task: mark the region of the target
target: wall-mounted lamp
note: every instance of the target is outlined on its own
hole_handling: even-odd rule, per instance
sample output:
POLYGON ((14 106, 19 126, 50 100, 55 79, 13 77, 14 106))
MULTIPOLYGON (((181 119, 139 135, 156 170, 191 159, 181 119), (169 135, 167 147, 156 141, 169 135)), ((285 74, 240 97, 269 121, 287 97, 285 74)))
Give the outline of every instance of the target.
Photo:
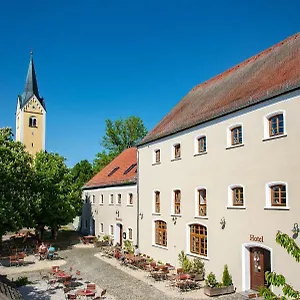
POLYGON ((224 230, 226 223, 226 221, 224 217, 222 217, 220 222, 222 230, 223 228, 224 230))
POLYGON ((294 223, 293 228, 291 230, 293 233, 293 238, 297 238, 299 234, 300 231, 298 223, 294 223))
POLYGON ((173 216, 172 219, 172 220, 174 224, 175 225, 177 221, 177 216, 173 216))
POLYGON ((143 213, 139 213, 140 218, 143 219, 143 213))
POLYGON ((119 210, 116 210, 116 214, 119 219, 119 210))

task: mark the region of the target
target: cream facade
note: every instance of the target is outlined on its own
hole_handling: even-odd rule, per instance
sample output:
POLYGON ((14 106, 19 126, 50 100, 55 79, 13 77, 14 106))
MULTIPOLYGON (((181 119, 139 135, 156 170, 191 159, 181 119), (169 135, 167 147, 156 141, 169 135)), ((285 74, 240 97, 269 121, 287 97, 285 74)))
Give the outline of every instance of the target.
MULTIPOLYGON (((262 272, 269 270, 285 275, 289 284, 300 290, 298 277, 300 273, 300 265, 275 242, 275 237, 278 230, 291 235, 294 224, 300 223, 300 204, 297 190, 300 180, 300 161, 298 157, 300 150, 300 121, 298 112, 300 105, 300 89, 249 107, 161 139, 138 146, 139 214, 144 215, 139 220, 139 244, 141 251, 155 258, 178 266, 178 254, 182 249, 191 257, 200 257, 205 261, 206 275, 211 271, 217 275, 217 279, 221 281, 224 264, 228 265, 234 284, 238 291, 254 288, 255 276, 261 276, 262 272), (285 187, 285 205, 273 206, 272 190, 274 186, 285 187), (270 127, 270 120, 280 114, 283 119, 283 128, 281 133, 273 136, 270 127), (200 239, 193 237, 192 228, 201 229, 200 239), (243 198, 241 203, 234 205, 234 196, 243 198), (205 137, 205 147, 199 143, 200 137, 205 137), (162 245, 164 238, 162 234, 166 234, 166 245, 162 245), (177 191, 181 192, 179 198, 174 199, 177 191), (233 134, 234 128, 240 128, 233 134), (196 253, 200 249, 201 255, 196 253)), ((278 129, 282 124, 281 119, 275 118, 278 122, 278 129)), ((299 237, 294 240, 299 244, 299 237)))
POLYGON ((122 245, 125 240, 129 240, 134 246, 137 242, 137 184, 132 184, 130 185, 124 185, 108 187, 83 189, 83 202, 84 200, 82 215, 81 231, 85 234, 90 234, 98 236, 102 239, 104 235, 108 235, 114 244, 118 243, 122 245))

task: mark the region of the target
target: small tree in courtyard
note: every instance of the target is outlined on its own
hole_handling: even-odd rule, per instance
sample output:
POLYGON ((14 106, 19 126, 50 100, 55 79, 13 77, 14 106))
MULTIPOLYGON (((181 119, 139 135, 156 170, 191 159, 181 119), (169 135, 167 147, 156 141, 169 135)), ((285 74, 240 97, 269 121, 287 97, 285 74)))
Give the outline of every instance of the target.
MULTIPOLYGON (((267 271, 265 275, 266 280, 269 287, 265 287, 261 288, 260 292, 265 299, 277 299, 284 300, 289 298, 296 299, 300 299, 300 291, 295 290, 292 286, 286 283, 286 279, 283 275, 267 271), (278 296, 270 290, 270 286, 281 287, 284 296, 278 296)), ((276 242, 286 250, 291 256, 295 258, 296 262, 300 263, 300 249, 293 239, 286 234, 278 231, 276 237, 276 242)))

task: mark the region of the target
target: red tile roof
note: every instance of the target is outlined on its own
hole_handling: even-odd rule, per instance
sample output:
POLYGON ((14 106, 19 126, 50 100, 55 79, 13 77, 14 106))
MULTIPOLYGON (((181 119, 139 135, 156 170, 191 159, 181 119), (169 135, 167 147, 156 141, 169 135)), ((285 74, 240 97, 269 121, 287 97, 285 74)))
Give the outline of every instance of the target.
POLYGON ((137 149, 134 147, 125 150, 110 163, 92 178, 87 182, 83 188, 103 187, 121 185, 136 183, 137 173, 136 174, 137 166, 137 149))
POLYGON ((257 103, 300 87, 300 34, 298 33, 268 49, 213 78, 195 87, 179 102, 141 142, 140 145, 156 140, 213 119, 240 109, 257 103))

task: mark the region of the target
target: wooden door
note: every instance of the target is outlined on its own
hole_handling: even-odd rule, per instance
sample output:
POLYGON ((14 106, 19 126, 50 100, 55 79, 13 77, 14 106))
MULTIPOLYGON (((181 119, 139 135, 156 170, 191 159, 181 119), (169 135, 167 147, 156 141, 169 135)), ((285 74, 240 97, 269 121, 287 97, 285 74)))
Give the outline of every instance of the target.
POLYGON ((264 286, 264 276, 265 272, 264 263, 264 249, 260 248, 251 248, 250 251, 250 288, 254 290, 259 290, 260 286, 264 286))
POLYGON ((120 239, 119 237, 120 242, 120 246, 122 246, 123 231, 123 227, 122 224, 119 224, 120 232, 120 239))

